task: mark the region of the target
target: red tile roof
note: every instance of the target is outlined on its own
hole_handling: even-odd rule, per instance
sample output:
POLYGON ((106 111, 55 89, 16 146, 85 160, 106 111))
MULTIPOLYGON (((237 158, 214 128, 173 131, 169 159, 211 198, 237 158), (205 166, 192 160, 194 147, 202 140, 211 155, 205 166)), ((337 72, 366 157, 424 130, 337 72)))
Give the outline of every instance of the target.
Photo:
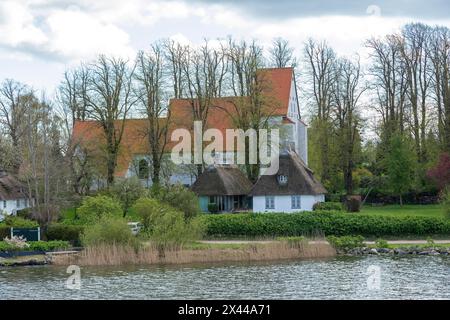
MULTIPOLYGON (((260 74, 263 78, 265 83, 263 92, 271 106, 271 114, 274 116, 283 116, 286 120, 289 104, 289 99, 293 70, 292 68, 273 68, 271 69, 261 69, 260 74)), ((147 123, 147 119, 127 119, 125 124, 123 137, 119 153, 118 162, 115 175, 123 177, 126 173, 130 163, 134 155, 149 154, 148 142, 145 134, 147 123)), ((73 130, 73 143, 79 143, 92 152, 99 159, 99 163, 104 163, 104 149, 105 139, 103 130, 96 121, 76 121, 73 130)), ((212 128, 219 129, 226 138, 225 130, 235 127, 229 113, 233 114, 236 107, 233 102, 236 97, 224 97, 212 99, 212 107, 208 110, 207 124, 205 129, 212 128)), ((179 128, 184 128, 190 131, 193 129, 193 120, 192 109, 188 99, 174 99, 170 100, 171 122, 169 133, 169 142, 165 149, 172 149, 170 148, 178 142, 170 142, 170 135, 173 130, 179 128)), ((117 121, 116 125, 118 129, 121 127, 121 121, 117 121)), ((226 146, 225 140, 223 145, 226 146)), ((216 151, 224 151, 220 149, 216 151)))

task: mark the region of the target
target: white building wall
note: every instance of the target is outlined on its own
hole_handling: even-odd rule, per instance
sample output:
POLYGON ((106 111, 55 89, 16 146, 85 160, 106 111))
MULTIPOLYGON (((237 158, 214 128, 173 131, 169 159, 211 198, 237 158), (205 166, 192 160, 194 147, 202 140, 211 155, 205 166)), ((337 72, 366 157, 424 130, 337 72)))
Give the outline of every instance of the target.
POLYGON ((274 196, 275 204, 274 209, 265 209, 266 197, 264 196, 253 196, 253 212, 283 212, 288 213, 302 211, 312 211, 313 205, 317 202, 325 202, 325 195, 301 195, 301 209, 292 209, 291 204, 291 195, 288 196, 274 196))
POLYGON ((29 203, 28 199, 19 199, 19 205, 17 205, 17 200, 15 199, 13 200, 0 200, 0 220, 2 220, 1 213, 5 213, 8 215, 15 214, 17 210, 20 210, 31 207, 29 203))

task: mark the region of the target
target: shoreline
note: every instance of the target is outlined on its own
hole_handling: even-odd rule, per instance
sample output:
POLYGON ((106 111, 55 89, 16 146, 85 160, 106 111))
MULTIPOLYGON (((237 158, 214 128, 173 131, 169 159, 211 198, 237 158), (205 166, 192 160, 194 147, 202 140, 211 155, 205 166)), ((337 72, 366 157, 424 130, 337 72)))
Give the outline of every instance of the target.
POLYGON ((138 250, 131 248, 116 246, 105 246, 93 248, 87 248, 81 251, 69 251, 49 252, 45 254, 28 256, 19 256, 11 258, 0 258, 0 267, 9 267, 43 265, 68 265, 72 264, 98 266, 114 266, 138 264, 157 265, 168 265, 201 263, 240 262, 277 261, 299 259, 331 258, 338 256, 360 256, 371 255, 394 256, 450 256, 450 243, 443 244, 438 243, 430 244, 421 240, 415 240, 411 243, 390 243, 388 247, 374 247, 370 241, 365 243, 369 246, 346 249, 335 249, 327 242, 322 240, 289 242, 283 241, 257 241, 247 242, 230 240, 219 242, 203 241, 199 242, 203 247, 168 250, 162 253, 149 246, 138 250))

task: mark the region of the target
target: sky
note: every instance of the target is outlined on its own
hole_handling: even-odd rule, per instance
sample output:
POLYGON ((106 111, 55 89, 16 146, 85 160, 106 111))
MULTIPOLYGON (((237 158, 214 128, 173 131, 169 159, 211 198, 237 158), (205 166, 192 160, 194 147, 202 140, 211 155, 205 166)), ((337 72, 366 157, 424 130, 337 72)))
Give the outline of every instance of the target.
POLYGON ((81 62, 92 60, 99 54, 105 54, 133 59, 138 50, 147 50, 153 41, 163 38, 172 38, 180 42, 198 44, 206 38, 211 40, 225 38, 230 35, 237 39, 258 39, 262 45, 269 46, 274 37, 284 37, 296 48, 296 54, 300 57, 304 41, 311 37, 328 41, 339 54, 351 56, 358 53, 363 61, 367 58, 367 52, 363 45, 364 40, 371 37, 379 37, 399 30, 403 24, 414 21, 450 26, 450 1, 444 0, 378 0, 336 0, 332 1, 316 0, 247 0, 232 0, 226 1, 208 0, 26 0, 0 0, 0 81, 6 78, 12 78, 52 94, 60 81, 66 69, 76 66, 81 62))

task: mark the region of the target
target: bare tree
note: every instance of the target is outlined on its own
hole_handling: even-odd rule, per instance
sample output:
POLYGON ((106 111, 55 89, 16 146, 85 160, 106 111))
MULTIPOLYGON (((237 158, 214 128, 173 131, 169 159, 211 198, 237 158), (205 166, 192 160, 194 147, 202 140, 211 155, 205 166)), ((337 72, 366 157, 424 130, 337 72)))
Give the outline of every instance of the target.
POLYGON ((333 102, 334 107, 333 111, 336 124, 336 128, 338 139, 340 161, 344 178, 344 184, 347 194, 351 195, 353 192, 353 172, 356 162, 356 150, 360 137, 361 121, 359 113, 359 101, 366 88, 361 82, 362 77, 360 64, 359 59, 355 62, 345 58, 341 58, 337 60, 336 78, 333 93, 334 97, 333 102))
POLYGON ((442 146, 444 151, 450 152, 450 73, 449 69, 450 63, 450 30, 445 27, 435 27, 432 31, 429 47, 429 54, 431 61, 432 86, 434 93, 434 99, 436 104, 437 118, 438 138, 442 146))
POLYGON ((0 86, 0 125, 3 126, 5 131, 11 139, 12 145, 13 157, 12 170, 16 175, 19 171, 19 169, 22 162, 21 150, 21 140, 25 131, 24 124, 25 122, 24 97, 31 94, 31 90, 26 85, 7 78, 0 86))
POLYGON ((109 58, 103 55, 101 55, 96 62, 89 65, 88 74, 85 79, 86 83, 85 88, 80 94, 86 103, 87 113, 90 118, 96 120, 103 130, 106 143, 106 149, 107 183, 109 187, 114 181, 114 174, 124 130, 126 118, 135 101, 131 98, 131 84, 133 69, 130 70, 127 62, 121 59, 109 58))
POLYGON ((371 50, 370 55, 372 62, 369 71, 372 78, 372 89, 376 94, 378 102, 376 109, 382 117, 383 138, 388 141, 392 133, 397 130, 403 133, 405 126, 405 109, 406 91, 407 87, 406 82, 406 74, 405 65, 401 56, 399 44, 395 36, 391 35, 382 40, 372 38, 366 42, 366 47, 371 50))
MULTIPOLYGON (((259 133, 259 129, 265 128, 269 128, 269 120, 278 106, 278 102, 273 100, 269 100, 269 96, 263 93, 270 92, 272 84, 266 79, 265 74, 260 70, 264 66, 263 49, 254 42, 248 43, 244 41, 237 43, 231 39, 229 41, 227 55, 230 65, 228 77, 228 82, 235 97, 226 100, 234 107, 230 110, 224 108, 220 108, 227 113, 235 127, 243 130, 254 129, 256 132, 258 141, 260 140, 259 133)), ((248 177, 251 181, 256 181, 259 175, 260 165, 250 163, 249 159, 250 155, 250 151, 249 140, 245 140, 245 170, 248 177)), ((259 157, 259 145, 257 153, 259 157)), ((255 162, 259 163, 259 159, 255 162)))
POLYGON ((294 56, 294 48, 289 45, 289 41, 281 38, 275 38, 272 42, 272 47, 269 49, 270 57, 269 57, 271 65, 277 68, 292 67, 296 66, 297 62, 294 56))
POLYGON ((329 138, 331 135, 330 129, 331 117, 331 104, 333 97, 333 91, 335 78, 335 65, 336 55, 333 49, 325 42, 317 42, 310 38, 305 45, 306 74, 305 75, 306 81, 310 84, 307 92, 313 108, 313 123, 316 130, 315 134, 318 142, 320 168, 319 173, 323 181, 327 181, 330 177, 330 143, 329 138))
POLYGON ((137 95, 141 106, 146 116, 147 125, 145 134, 148 140, 152 168, 151 175, 153 185, 160 186, 160 178, 162 167, 162 161, 168 139, 168 134, 170 119, 170 111, 165 103, 166 91, 166 82, 165 69, 167 66, 164 60, 164 55, 160 43, 153 44, 149 53, 139 52, 137 59, 137 67, 134 77, 136 81, 137 95))
POLYGON ((165 57, 170 63, 171 74, 173 85, 173 90, 174 98, 180 98, 184 96, 184 88, 185 78, 183 72, 183 63, 187 54, 188 54, 189 48, 178 43, 173 40, 168 39, 164 41, 164 51, 165 57))
POLYGON ((428 69, 429 60, 428 56, 429 52, 428 47, 429 27, 421 23, 407 24, 403 29, 401 37, 398 36, 401 53, 405 63, 407 86, 407 93, 411 107, 412 117, 411 129, 414 137, 416 153, 420 163, 426 162, 427 153, 425 141, 426 139, 428 119, 427 103, 431 81, 428 69))
MULTIPOLYGON (((193 119, 195 121, 200 121, 202 131, 206 128, 208 115, 210 109, 213 105, 213 99, 220 96, 221 92, 222 79, 226 70, 222 65, 225 63, 223 51, 210 48, 206 40, 204 44, 197 49, 189 48, 183 59, 182 68, 183 66, 183 74, 186 80, 186 92, 187 98, 191 107, 193 119)), ((202 165, 197 165, 198 173, 202 171, 202 165)))

